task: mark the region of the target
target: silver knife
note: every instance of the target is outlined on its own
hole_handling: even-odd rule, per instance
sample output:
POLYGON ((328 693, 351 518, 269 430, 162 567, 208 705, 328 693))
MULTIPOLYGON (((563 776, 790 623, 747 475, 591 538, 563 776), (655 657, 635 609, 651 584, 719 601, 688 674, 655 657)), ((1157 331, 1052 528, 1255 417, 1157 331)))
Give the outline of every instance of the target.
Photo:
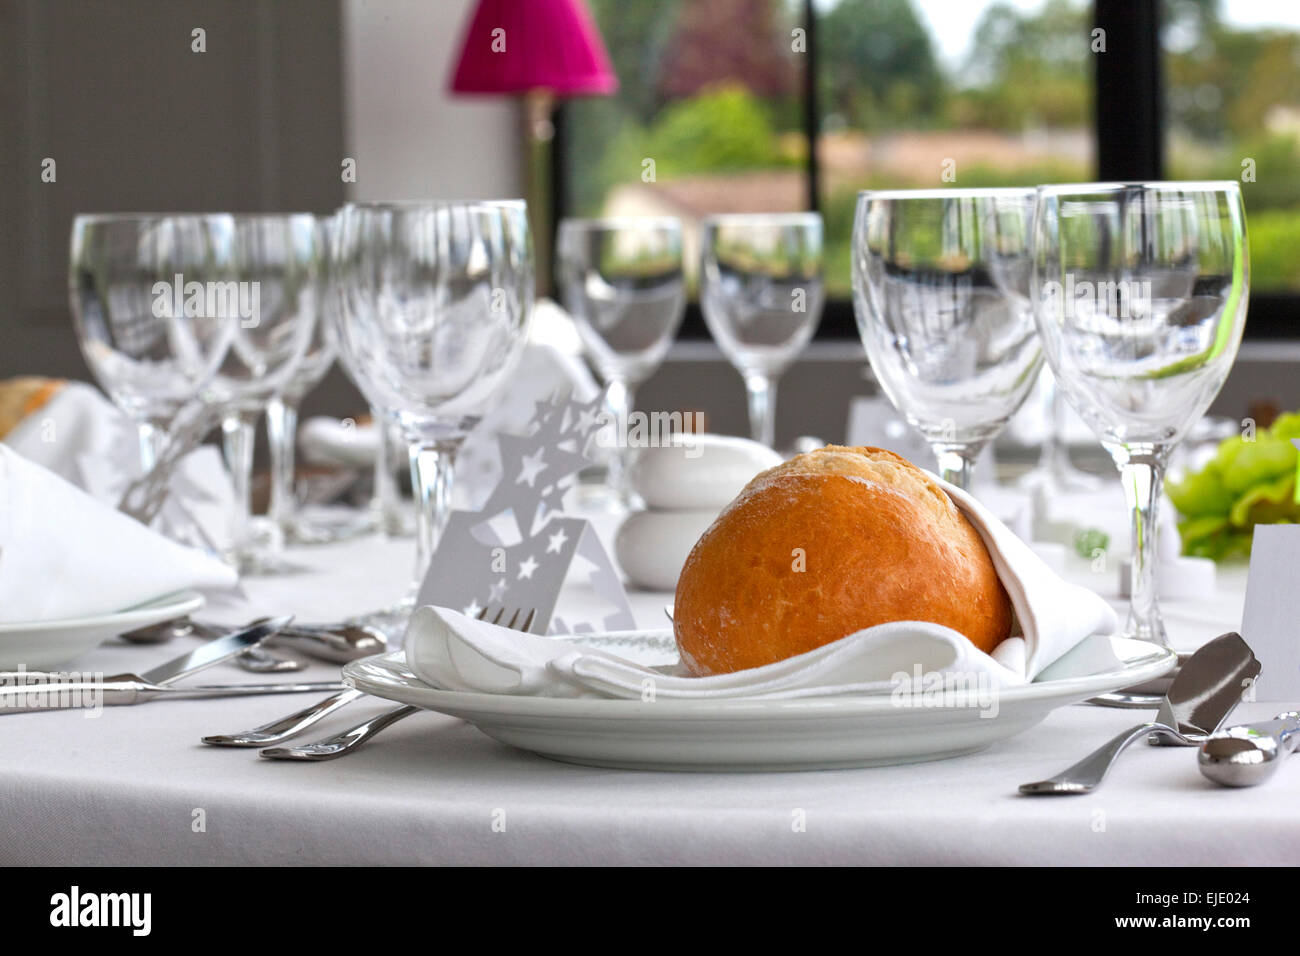
POLYGON ((1280 714, 1272 720, 1230 727, 1212 735, 1203 743, 1198 754, 1198 765, 1203 775, 1218 784, 1233 787, 1247 787, 1263 783, 1275 773, 1283 758, 1300 745, 1300 712, 1292 711, 1280 714))
POLYGON ((162 696, 174 698, 226 696, 294 692, 316 692, 342 688, 338 683, 305 683, 176 687, 172 685, 179 680, 234 657, 289 623, 293 618, 287 616, 254 624, 209 642, 190 652, 141 674, 126 673, 109 676, 70 672, 17 671, 0 673, 0 713, 29 712, 35 710, 80 708, 132 704, 162 696))

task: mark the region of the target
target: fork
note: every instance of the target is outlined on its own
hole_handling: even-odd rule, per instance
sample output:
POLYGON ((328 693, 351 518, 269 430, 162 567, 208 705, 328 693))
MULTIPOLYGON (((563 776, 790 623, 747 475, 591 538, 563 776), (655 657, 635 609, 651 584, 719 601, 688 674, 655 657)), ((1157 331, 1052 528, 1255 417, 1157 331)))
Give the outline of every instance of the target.
MULTIPOLYGON (((308 707, 248 731, 233 734, 213 735, 202 738, 203 743, 218 746, 249 747, 267 747, 294 737, 353 701, 366 695, 360 690, 348 689, 324 699, 308 707)), ((364 742, 394 721, 410 714, 414 710, 406 710, 399 715, 395 710, 388 713, 395 715, 376 726, 377 718, 344 732, 334 738, 301 748, 274 748, 263 751, 263 755, 275 759, 319 760, 341 755, 364 742), (296 756, 296 750, 307 750, 344 740, 351 741, 349 745, 326 756, 296 756)), ((535 619, 536 611, 519 609, 514 612, 504 626, 528 632, 535 619), (523 623, 518 623, 521 613, 524 617, 523 623)), ((499 625, 506 614, 506 608, 500 606, 489 622, 499 625)), ((480 620, 488 620, 493 609, 487 606, 476 616, 480 620)))
MULTIPOLYGON (((270 759, 305 761, 320 761, 333 759, 354 751, 387 727, 417 712, 422 709, 411 705, 402 705, 363 722, 338 734, 313 743, 291 748, 273 747, 259 751, 260 756, 270 759)), ((527 632, 534 622, 536 611, 532 608, 526 612, 521 608, 516 610, 504 627, 527 632), (520 624, 520 615, 524 615, 524 620, 520 624)), ((500 607, 490 623, 500 625, 507 609, 500 607)), ((476 616, 480 620, 486 620, 491 608, 487 606, 476 616)))

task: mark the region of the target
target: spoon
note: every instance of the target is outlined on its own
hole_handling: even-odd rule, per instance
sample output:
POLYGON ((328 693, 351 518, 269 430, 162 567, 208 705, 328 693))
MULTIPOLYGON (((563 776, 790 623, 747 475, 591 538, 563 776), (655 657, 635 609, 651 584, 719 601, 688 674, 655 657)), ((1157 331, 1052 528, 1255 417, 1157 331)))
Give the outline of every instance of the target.
POLYGON ((1181 667, 1161 704, 1155 721, 1141 724, 1122 732, 1083 760, 1051 778, 1021 785, 1018 790, 1025 795, 1056 795, 1089 793, 1099 785, 1118 756, 1135 740, 1147 736, 1175 745, 1187 746, 1200 743, 1216 731, 1241 699, 1243 691, 1260 672, 1260 665, 1253 652, 1238 633, 1230 632, 1214 639, 1195 652, 1181 667))
MULTIPOLYGON (((262 642, 264 647, 273 646, 302 653, 320 660, 340 663, 380 653, 387 649, 387 640, 379 630, 371 627, 346 623, 332 624, 299 624, 295 623, 262 642)), ((192 636, 206 639, 226 633, 228 629, 182 617, 120 634, 123 639, 133 643, 161 643, 179 636, 192 636)))
POLYGON ((1205 741, 1198 755, 1198 765, 1203 775, 1222 786, 1244 787, 1257 785, 1272 777, 1284 758, 1300 744, 1300 712, 1292 711, 1280 714, 1270 721, 1230 727, 1213 735, 1205 741))

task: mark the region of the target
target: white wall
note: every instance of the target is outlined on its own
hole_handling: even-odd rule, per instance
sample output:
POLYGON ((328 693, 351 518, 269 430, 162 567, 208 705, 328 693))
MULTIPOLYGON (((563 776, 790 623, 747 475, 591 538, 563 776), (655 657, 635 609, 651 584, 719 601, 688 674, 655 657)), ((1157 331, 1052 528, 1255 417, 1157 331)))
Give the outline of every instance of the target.
POLYGON ((347 187, 349 200, 440 198, 516 198, 524 195, 524 170, 520 141, 522 132, 519 105, 513 97, 452 96, 448 88, 461 36, 475 5, 473 0, 342 0, 345 132, 347 155, 357 160, 357 182, 347 187))

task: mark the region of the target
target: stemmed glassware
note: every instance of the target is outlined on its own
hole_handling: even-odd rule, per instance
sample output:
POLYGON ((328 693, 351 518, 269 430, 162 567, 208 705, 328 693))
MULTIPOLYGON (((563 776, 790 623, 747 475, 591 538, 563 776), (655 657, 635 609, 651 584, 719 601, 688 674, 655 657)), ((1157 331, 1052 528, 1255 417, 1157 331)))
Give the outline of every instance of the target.
POLYGON ((432 202, 351 204, 340 212, 332 258, 339 305, 337 316, 339 348, 364 395, 387 419, 398 424, 408 444, 413 482, 420 506, 416 578, 407 602, 412 603, 448 513, 455 458, 465 438, 515 368, 524 346, 533 296, 533 259, 525 202, 432 202))
POLYGON ((1039 458, 1034 467, 1017 481, 1017 486, 1030 491, 1041 491, 1050 495, 1080 491, 1091 491, 1101 487, 1101 480, 1096 476, 1080 470, 1070 462, 1066 433, 1068 426, 1069 407, 1049 367, 1044 363, 1037 387, 1043 407, 1045 425, 1039 458))
POLYGON ((330 522, 312 521, 300 512, 294 486, 298 411, 303 398, 319 383, 333 365, 336 353, 334 323, 325 313, 333 304, 333 297, 329 295, 328 252, 332 226, 332 218, 323 217, 317 219, 322 252, 320 277, 311 289, 312 301, 317 317, 307 348, 293 373, 280 391, 271 398, 266 410, 267 429, 271 469, 271 481, 268 515, 287 539, 301 543, 324 543, 352 534, 371 526, 371 520, 330 522))
POLYGON ((868 360, 887 397, 934 450, 942 478, 968 491, 975 457, 1003 428, 1028 395, 1041 366, 1041 353, 1029 304, 1029 239, 1035 193, 1032 189, 954 189, 863 192, 856 209, 852 256, 855 315, 868 360))
POLYGON ((720 215, 708 218, 702 223, 700 300, 704 318, 716 343, 745 380, 752 437, 771 448, 775 442, 776 380, 810 341, 820 318, 824 297, 822 273, 823 223, 819 214, 813 213, 720 215))
MULTIPOLYGON (((660 366, 680 325, 685 305, 681 222, 672 218, 608 218, 604 219, 566 219, 560 225, 557 243, 557 267, 563 302, 574 319, 591 362, 606 385, 606 405, 624 428, 634 408, 634 389, 660 366)), ((628 447, 619 439, 610 463, 607 485, 618 507, 629 507, 631 495, 627 482, 628 447)))
POLYGON ((282 533, 272 520, 255 521, 251 513, 251 485, 254 431, 257 420, 275 395, 282 393, 301 363, 314 333, 323 280, 324 236, 313 214, 235 214, 235 235, 232 254, 241 302, 246 303, 230 349, 212 385, 214 403, 221 409, 223 445, 235 492, 229 557, 242 571, 266 573, 281 570, 282 533))
POLYGON ((1120 470, 1132 521, 1131 599, 1125 636, 1168 645, 1155 589, 1156 511, 1168 455, 1217 395, 1234 361, 1244 327, 1249 286, 1249 260, 1243 204, 1238 184, 1229 181, 1040 186, 1033 230, 1032 293, 1035 317, 1048 361, 1067 400, 1096 433, 1120 470))
POLYGON ((142 471, 151 470, 167 438, 167 428, 183 404, 197 400, 225 359, 239 323, 238 303, 221 294, 233 276, 234 221, 230 215, 148 214, 90 214, 76 216, 71 233, 69 288, 74 323, 85 360, 104 391, 138 426, 142 471))

